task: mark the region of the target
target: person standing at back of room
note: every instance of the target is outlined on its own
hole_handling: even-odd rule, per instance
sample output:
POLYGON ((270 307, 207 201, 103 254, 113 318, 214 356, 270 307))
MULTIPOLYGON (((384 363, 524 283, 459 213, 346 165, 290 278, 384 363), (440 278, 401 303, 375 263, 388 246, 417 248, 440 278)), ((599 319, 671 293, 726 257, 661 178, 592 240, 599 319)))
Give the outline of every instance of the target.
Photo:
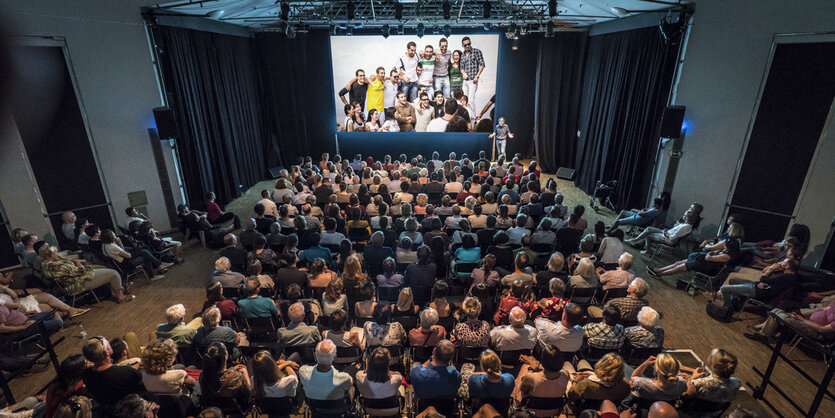
MULTIPOLYGON (((433 72, 433 88, 435 92, 441 91, 444 97, 450 97, 451 89, 450 90, 449 69, 449 63, 451 59, 451 53, 448 49, 448 41, 446 38, 442 38, 439 42, 439 50, 434 53, 435 57, 435 64, 433 72)), ((430 97, 434 96, 430 93, 430 97)))
POLYGON ((463 90, 465 95, 470 99, 469 107, 474 111, 474 105, 480 77, 485 67, 485 63, 482 52, 478 49, 472 46, 472 40, 468 37, 463 37, 462 42, 464 52, 461 58, 461 67, 464 74, 463 90))
POLYGON ((405 93, 407 101, 411 102, 417 95, 418 80, 417 67, 419 63, 419 59, 416 53, 416 43, 411 41, 407 45, 407 49, 404 55, 399 58, 397 66, 395 68, 399 70, 399 75, 402 81, 399 91, 405 93))

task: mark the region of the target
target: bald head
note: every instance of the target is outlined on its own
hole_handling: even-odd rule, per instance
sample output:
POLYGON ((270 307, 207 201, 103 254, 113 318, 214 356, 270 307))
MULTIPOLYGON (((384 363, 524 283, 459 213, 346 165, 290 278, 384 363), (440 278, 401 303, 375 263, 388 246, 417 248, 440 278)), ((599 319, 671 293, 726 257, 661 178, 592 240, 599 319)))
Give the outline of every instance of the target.
POLYGON ((666 402, 658 401, 653 403, 649 410, 648 415, 649 418, 678 418, 679 414, 678 413, 673 406, 666 402))
POLYGON ((304 306, 301 302, 297 302, 293 304, 288 308, 288 315, 291 321, 295 323, 299 323, 304 320, 305 312, 304 306))
POLYGON ((523 309, 517 306, 513 308, 510 312, 509 317, 510 324, 515 328, 520 328, 524 327, 527 318, 526 314, 523 309))

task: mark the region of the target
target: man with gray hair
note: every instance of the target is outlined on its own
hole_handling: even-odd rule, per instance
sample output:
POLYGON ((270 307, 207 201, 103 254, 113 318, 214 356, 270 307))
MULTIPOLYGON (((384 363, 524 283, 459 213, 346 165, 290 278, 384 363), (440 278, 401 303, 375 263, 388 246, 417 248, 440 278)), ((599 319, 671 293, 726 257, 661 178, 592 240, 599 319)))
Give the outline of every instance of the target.
MULTIPOLYGON (((627 297, 611 299, 608 303, 617 306, 621 312, 621 322, 630 325, 636 323, 638 312, 645 306, 649 306, 649 301, 644 297, 647 295, 649 288, 645 280, 636 277, 627 288, 627 297)), ((589 315, 594 318, 602 318, 602 309, 595 306, 589 306, 588 311, 589 315)))
POLYGON ((603 290, 607 290, 615 288, 623 288, 628 287, 631 283, 635 276, 630 270, 633 264, 633 256, 627 252, 623 252, 618 259, 618 269, 606 271, 603 267, 596 268, 596 274, 602 286, 603 290))
POLYGON ((310 399, 317 400, 338 400, 346 397, 353 384, 351 376, 347 373, 338 371, 332 367, 336 354, 336 346, 334 342, 330 340, 323 340, 317 344, 314 355, 317 363, 315 366, 311 365, 304 365, 299 368, 299 377, 305 392, 305 396, 310 399))
POLYGON ((228 258, 230 260, 232 271, 239 273, 244 274, 247 263, 247 252, 244 248, 238 247, 237 237, 233 233, 229 233, 224 236, 223 240, 225 245, 226 246, 219 251, 219 256, 228 258))
POLYGON ((291 322, 288 326, 278 329, 278 343, 287 346, 294 346, 312 344, 317 343, 323 339, 316 326, 311 326, 304 323, 305 313, 304 305, 300 302, 296 302, 288 308, 288 316, 291 322))
POLYGON ((235 272, 231 270, 231 261, 226 257, 220 257, 215 262, 215 269, 212 273, 212 282, 219 282, 224 287, 235 287, 241 285, 245 280, 244 276, 240 273, 235 272))
POLYGON ((156 329, 156 337, 163 339, 172 339, 175 343, 182 344, 191 344, 194 336, 202 324, 202 317, 196 318, 187 324, 184 321, 186 313, 185 307, 181 304, 176 304, 166 309, 166 323, 158 325, 156 329))
POLYGON ((493 328, 490 333, 491 346, 500 351, 508 351, 533 349, 536 343, 537 332, 534 327, 525 324, 527 316, 524 310, 517 305, 509 312, 509 319, 510 325, 506 325, 493 328))
POLYGON ((238 336, 230 327, 220 326, 221 315, 220 311, 217 307, 213 306, 206 309, 202 314, 202 320, 203 324, 197 331, 193 338, 192 344, 202 352, 213 343, 224 343, 228 348, 231 346, 229 357, 236 360, 240 355, 237 345, 239 341, 238 336))

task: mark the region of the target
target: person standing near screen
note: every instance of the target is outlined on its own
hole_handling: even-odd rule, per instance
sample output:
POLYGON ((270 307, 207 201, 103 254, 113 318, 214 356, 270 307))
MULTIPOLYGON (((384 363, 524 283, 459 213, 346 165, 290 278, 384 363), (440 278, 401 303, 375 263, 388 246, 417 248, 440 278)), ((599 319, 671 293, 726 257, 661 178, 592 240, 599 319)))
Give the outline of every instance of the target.
MULTIPOLYGON (((425 86, 428 95, 431 97, 434 91, 433 79, 434 75, 434 70, 436 63, 436 59, 433 45, 426 45, 419 61, 422 68, 422 73, 420 74, 418 82, 420 86, 425 86)), ((420 96, 419 92, 417 96, 420 96)))
POLYGON ((358 69, 355 73, 355 78, 351 79, 346 86, 346 87, 339 91, 339 96, 344 104, 354 103, 355 102, 359 103, 362 110, 365 110, 366 97, 368 88, 368 84, 366 79, 364 69, 358 69), (345 96, 347 93, 350 100, 346 100, 345 96))
POLYGON ((395 117, 398 123, 401 132, 414 131, 415 115, 415 110, 411 103, 407 102, 405 93, 401 91, 397 96, 397 103, 395 107, 395 117))
MULTIPOLYGON (((451 60, 448 67, 448 72, 450 81, 450 85, 451 93, 455 91, 463 88, 464 73, 460 63, 462 55, 462 51, 456 50, 451 54, 451 60)), ((452 93, 451 95, 445 97, 451 97, 452 93)))
POLYGON ((402 83, 400 86, 400 91, 406 94, 407 101, 413 101, 417 96, 417 90, 418 82, 417 67, 419 63, 419 59, 416 53, 416 43, 411 41, 407 45, 406 53, 400 58, 396 67, 399 71, 399 73, 402 83))
POLYGON ((510 130, 503 117, 499 117, 499 122, 496 126, 495 130, 490 136, 491 140, 495 138, 497 147, 500 155, 505 154, 506 144, 507 139, 510 138, 510 139, 514 138, 514 134, 510 130))
POLYGON ((429 95, 425 92, 420 95, 418 104, 415 106, 416 116, 415 130, 418 132, 426 132, 428 125, 433 118, 434 112, 434 108, 430 104, 429 95))
POLYGON ((385 94, 385 85, 386 79, 384 67, 378 67, 375 72, 367 81, 368 87, 366 107, 368 111, 375 110, 379 113, 384 111, 385 107, 385 102, 384 98, 385 94))
POLYGON ((435 52, 435 64, 433 72, 433 88, 435 92, 441 91, 444 97, 450 97, 451 89, 450 90, 449 69, 449 63, 451 59, 451 54, 448 50, 448 41, 446 38, 442 38, 439 42, 439 51, 435 52))
POLYGON ((472 42, 469 37, 464 37, 461 44, 464 48, 464 52, 461 58, 461 66, 465 75, 463 84, 464 94, 470 98, 470 107, 474 107, 480 76, 485 67, 485 64, 482 52, 479 49, 472 47, 472 42))

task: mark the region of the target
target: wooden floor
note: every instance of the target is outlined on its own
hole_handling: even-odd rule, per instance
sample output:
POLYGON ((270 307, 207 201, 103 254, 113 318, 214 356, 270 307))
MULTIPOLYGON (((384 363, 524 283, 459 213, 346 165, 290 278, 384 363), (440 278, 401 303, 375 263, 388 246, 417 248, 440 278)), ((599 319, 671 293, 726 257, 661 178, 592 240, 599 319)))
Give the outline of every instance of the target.
MULTIPOLYGON (((690 348, 703 360, 713 347, 722 347, 736 354, 740 361, 736 376, 746 383, 745 391, 738 397, 738 403, 758 413, 762 417, 775 416, 763 403, 751 399, 751 391, 747 383, 757 385, 760 380, 753 367, 764 370, 772 353, 766 346, 742 337, 746 325, 756 322, 751 314, 743 314, 743 320, 728 324, 716 322, 705 314, 706 296, 701 295, 691 298, 665 281, 647 279, 651 288, 648 298, 652 306, 664 315, 661 324, 666 330, 665 348, 690 348)), ((176 303, 184 303, 190 317, 199 310, 204 300, 204 286, 208 283, 216 253, 192 244, 185 251, 186 263, 173 268, 162 281, 151 284, 140 283, 133 289, 137 299, 121 306, 109 301, 102 302, 98 308, 79 318, 89 334, 116 337, 127 331, 135 331, 143 344, 151 339, 156 325, 164 321, 164 308, 176 303)), ((811 402, 816 389, 785 364, 779 362, 772 380, 805 409, 811 402)), ((568 205, 582 204, 587 206, 586 217, 590 227, 598 220, 610 222, 614 214, 606 208, 598 214, 588 208, 589 197, 569 181, 558 180, 560 192, 564 194, 568 205)), ((48 371, 15 381, 10 384, 17 399, 33 394, 54 377, 54 371, 48 371)), ((273 181, 262 181, 247 192, 244 196, 228 205, 227 209, 246 216, 259 197, 261 189, 272 189, 273 181)), ((57 334, 68 337, 56 350, 61 359, 80 352, 81 340, 77 338, 79 331, 78 327, 70 327, 57 334)), ((790 356, 804 366, 813 377, 820 378, 824 370, 823 362, 809 357, 800 350, 795 350, 790 356)), ((801 416, 771 388, 765 395, 785 417, 801 416)), ((835 401, 825 397, 817 416, 824 417, 835 416, 835 401)), ((630 248, 635 257, 635 270, 640 277, 646 277, 645 268, 647 257, 630 248)), ((673 261, 670 256, 653 262, 656 266, 673 261)))

